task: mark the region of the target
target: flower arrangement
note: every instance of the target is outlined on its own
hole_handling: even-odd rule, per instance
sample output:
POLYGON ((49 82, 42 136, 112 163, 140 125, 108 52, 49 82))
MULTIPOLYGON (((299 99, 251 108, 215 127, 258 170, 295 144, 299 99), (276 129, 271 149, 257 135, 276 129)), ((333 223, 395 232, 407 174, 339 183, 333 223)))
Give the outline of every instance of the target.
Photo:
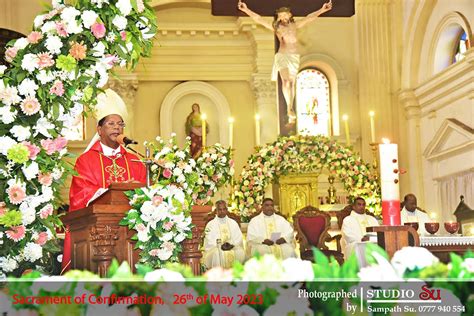
POLYGON ((231 149, 224 148, 221 144, 217 143, 212 146, 207 147, 201 156, 198 157, 196 165, 197 171, 199 175, 199 178, 197 182, 197 190, 194 191, 193 196, 193 200, 199 205, 203 205, 209 202, 210 198, 216 193, 219 188, 224 186, 226 183, 230 183, 235 171, 234 170, 234 162, 231 155, 232 155, 231 149))
MULTIPOLYGON (((439 262, 430 252, 423 248, 408 247, 398 251, 390 262, 387 258, 387 254, 376 245, 371 245, 366 248, 366 259, 369 265, 361 269, 354 254, 341 267, 333 258, 329 259, 315 248, 315 263, 294 258, 282 261, 271 255, 252 258, 242 265, 236 261, 232 269, 226 270, 219 267, 209 270, 202 276, 193 276, 189 267, 178 264, 168 264, 157 271, 145 266, 138 265, 136 275, 132 273, 128 264, 113 262, 108 273, 109 279, 101 279, 88 271, 70 271, 63 277, 42 277, 36 272, 21 277, 30 282, 12 282, 8 283, 9 297, 0 292, 0 299, 9 300, 16 293, 38 296, 65 296, 63 295, 94 297, 128 297, 132 298, 161 296, 162 304, 133 303, 62 305, 14 305, 18 309, 30 308, 44 314, 46 308, 50 312, 56 308, 78 315, 135 312, 144 315, 165 314, 190 315, 312 315, 316 313, 323 315, 347 315, 347 304, 360 304, 361 298, 365 307, 368 303, 368 297, 360 297, 361 289, 384 286, 391 288, 399 286, 415 286, 418 292, 422 286, 443 293, 443 302, 451 302, 456 297, 464 307, 464 313, 471 315, 474 311, 474 299, 469 283, 460 281, 472 281, 474 277, 474 253, 468 252, 462 257, 451 253, 451 263, 447 265, 439 262), (329 298, 328 293, 338 293, 342 291, 355 293, 354 300, 329 298), (211 302, 210 297, 218 295, 235 298, 231 301, 211 302), (380 271, 386 268, 392 277, 381 277, 380 271), (320 294, 307 297, 300 294, 304 287, 303 292, 320 294), (82 285, 77 280, 92 280, 95 282, 82 285), (245 303, 238 298, 250 298, 253 303, 245 303), (431 280, 429 285, 422 281, 427 278, 431 280), (199 297, 208 299, 199 301, 199 297), (398 269, 401 264, 404 268, 398 269)), ((4 309, 0 311, 9 313, 8 304, 3 304, 4 309)))
POLYGON ((0 66, 0 199, 0 276, 6 274, 18 274, 27 269, 46 265, 50 252, 61 250, 55 246, 55 228, 62 225, 54 211, 59 205, 59 192, 67 175, 73 172, 63 158, 67 155, 67 141, 64 136, 84 110, 92 110, 96 102, 96 97, 109 78, 108 72, 116 65, 134 68, 140 57, 151 53, 152 39, 156 31, 155 12, 142 0, 77 0, 67 4, 61 0, 53 0, 51 9, 35 18, 33 31, 26 37, 10 42, 7 46, 5 56, 8 66, 0 66))
POLYGON ((181 186, 190 197, 191 195, 193 204, 201 205, 205 205, 217 191, 221 187, 230 181, 234 173, 234 163, 231 157, 231 150, 223 147, 221 144, 215 144, 206 148, 202 155, 197 160, 193 159, 190 153, 190 138, 186 137, 186 142, 184 148, 180 149, 177 144, 176 135, 173 133, 168 141, 163 140, 160 136, 156 137, 156 142, 145 143, 150 147, 154 162, 151 167, 152 181, 156 183, 170 184, 174 183, 181 186))
POLYGON ((151 172, 151 179, 155 184, 149 188, 142 188, 126 193, 129 198, 132 209, 128 211, 121 223, 136 231, 134 238, 137 242, 136 247, 141 250, 140 255, 140 261, 154 268, 162 267, 166 262, 178 262, 182 250, 181 243, 185 238, 191 238, 191 206, 195 204, 206 204, 219 188, 228 182, 233 174, 233 162, 230 158, 231 151, 218 144, 208 147, 204 153, 195 161, 190 154, 190 139, 188 138, 183 149, 179 149, 174 132, 167 142, 160 137, 156 137, 156 141, 144 144, 151 150, 152 164, 150 168, 151 172))
POLYGON ((167 262, 178 262, 181 249, 181 242, 186 238, 191 238, 191 228, 192 228, 189 202, 183 189, 173 184, 164 184, 158 183, 149 188, 140 188, 125 193, 130 199, 131 209, 120 223, 122 225, 126 225, 137 232, 132 238, 136 243, 136 247, 141 250, 140 257, 140 261, 155 268, 160 268, 167 262))
POLYGON ((371 171, 370 165, 363 162, 361 158, 348 148, 325 136, 307 136, 300 135, 291 137, 281 136, 274 142, 259 148, 257 152, 251 155, 243 169, 235 192, 236 206, 240 211, 244 220, 256 210, 256 206, 262 202, 266 186, 277 180, 279 176, 291 173, 298 173, 313 172, 320 173, 323 168, 327 168, 330 173, 338 177, 351 197, 362 196, 366 201, 368 209, 377 215, 381 213, 380 202, 380 190, 376 176, 371 171))

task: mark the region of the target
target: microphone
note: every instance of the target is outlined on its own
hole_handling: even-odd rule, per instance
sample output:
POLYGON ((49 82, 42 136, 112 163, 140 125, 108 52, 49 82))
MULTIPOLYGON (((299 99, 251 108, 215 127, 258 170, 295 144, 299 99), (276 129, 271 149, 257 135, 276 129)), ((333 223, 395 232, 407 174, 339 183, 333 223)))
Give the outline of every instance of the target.
POLYGON ((117 137, 117 141, 119 144, 127 146, 127 145, 132 144, 138 144, 138 142, 132 139, 126 137, 126 136, 122 134, 118 136, 117 137))

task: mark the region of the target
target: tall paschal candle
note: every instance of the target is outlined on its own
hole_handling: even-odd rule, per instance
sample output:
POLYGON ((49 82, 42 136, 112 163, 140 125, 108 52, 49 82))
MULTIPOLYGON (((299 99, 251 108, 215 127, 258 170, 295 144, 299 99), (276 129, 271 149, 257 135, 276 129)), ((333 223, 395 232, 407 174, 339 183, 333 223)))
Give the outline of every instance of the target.
POLYGON ((397 144, 391 144, 389 140, 384 139, 382 144, 379 145, 380 161, 380 175, 381 183, 382 205, 382 213, 383 225, 387 225, 392 226, 401 225, 400 208, 399 174, 398 159, 398 148, 397 144))

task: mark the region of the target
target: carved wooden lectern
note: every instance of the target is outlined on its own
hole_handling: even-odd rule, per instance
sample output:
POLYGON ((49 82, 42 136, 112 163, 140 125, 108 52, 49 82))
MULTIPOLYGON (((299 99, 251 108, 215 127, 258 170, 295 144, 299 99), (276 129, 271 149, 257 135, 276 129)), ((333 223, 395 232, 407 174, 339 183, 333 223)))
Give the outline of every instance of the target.
MULTIPOLYGON (((63 223, 69 227, 71 239, 71 269, 84 269, 97 273, 104 278, 112 260, 114 257, 120 262, 127 261, 134 271, 139 258, 139 250, 134 249, 135 242, 130 239, 136 232, 118 224, 130 208, 129 201, 123 192, 145 186, 140 183, 112 183, 108 191, 85 208, 67 213, 62 219, 63 223)), ((199 248, 201 237, 201 230, 197 226, 193 231, 193 238, 182 241, 183 251, 180 258, 182 263, 189 264, 196 275, 200 273, 200 261, 202 254, 199 248)))

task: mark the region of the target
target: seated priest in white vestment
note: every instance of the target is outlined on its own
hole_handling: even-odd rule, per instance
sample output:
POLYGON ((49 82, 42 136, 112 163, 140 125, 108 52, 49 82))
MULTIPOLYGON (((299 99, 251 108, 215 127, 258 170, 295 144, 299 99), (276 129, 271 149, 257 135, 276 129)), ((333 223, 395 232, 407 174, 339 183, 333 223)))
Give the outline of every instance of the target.
POLYGON ((291 257, 296 257, 293 229, 291 225, 286 219, 279 215, 275 214, 274 203, 271 198, 264 198, 262 206, 262 212, 253 218, 249 223, 247 233, 247 244, 250 249, 250 255, 253 256, 258 253, 262 255, 265 254, 273 254, 278 258, 285 259, 291 257))
POLYGON ((363 198, 357 197, 354 201, 352 207, 352 211, 350 215, 344 218, 341 229, 342 237, 341 241, 341 245, 345 260, 347 260, 353 252, 355 244, 359 242, 368 241, 369 237, 366 230, 367 227, 380 226, 376 218, 372 216, 365 213, 366 202, 363 198))
POLYGON ((404 206, 401 212, 401 224, 412 222, 416 222, 419 223, 418 233, 421 235, 428 235, 428 234, 425 228, 425 222, 431 222, 429 217, 426 213, 421 211, 417 209, 417 197, 413 194, 407 194, 404 198, 404 206))
POLYGON ((205 229, 204 250, 203 257, 204 263, 208 269, 209 268, 220 266, 224 268, 228 268, 232 267, 234 261, 244 262, 245 258, 245 253, 243 247, 243 242, 242 233, 237 222, 227 216, 228 212, 226 201, 221 200, 216 202, 216 215, 214 219, 208 222, 205 229))

